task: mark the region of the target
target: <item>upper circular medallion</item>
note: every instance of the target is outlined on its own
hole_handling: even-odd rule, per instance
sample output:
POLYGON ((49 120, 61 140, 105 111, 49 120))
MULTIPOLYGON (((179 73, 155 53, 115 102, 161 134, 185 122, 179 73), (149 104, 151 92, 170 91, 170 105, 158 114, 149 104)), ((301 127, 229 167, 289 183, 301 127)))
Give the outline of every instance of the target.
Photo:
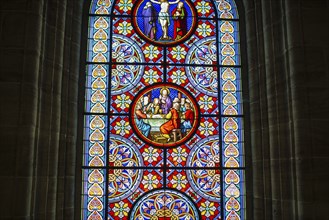
POLYGON ((187 76, 193 86, 198 90, 208 95, 217 96, 218 92, 218 82, 217 61, 217 57, 216 53, 217 49, 216 42, 216 37, 208 37, 196 42, 189 50, 186 56, 186 62, 193 65, 188 66, 186 69, 187 76))
POLYGON ((145 40, 153 44, 160 46, 171 46, 176 45, 188 39, 192 35, 195 30, 197 22, 196 10, 193 4, 190 0, 137 0, 132 11, 132 16, 133 24, 137 33, 145 40))
POLYGON ((114 65, 112 65, 111 76, 111 94, 114 95, 121 94, 131 89, 136 86, 142 77, 142 72, 144 71, 144 67, 139 65, 128 65, 124 63, 146 62, 145 61, 141 49, 136 45, 132 39, 119 35, 113 35, 112 52, 112 61, 117 63, 114 65))
POLYGON ((145 142, 156 147, 174 147, 185 143, 195 132, 199 124, 199 108, 196 101, 188 91, 181 87, 171 83, 158 83, 141 90, 134 99, 130 111, 130 121, 133 129, 138 137, 140 138, 145 142))

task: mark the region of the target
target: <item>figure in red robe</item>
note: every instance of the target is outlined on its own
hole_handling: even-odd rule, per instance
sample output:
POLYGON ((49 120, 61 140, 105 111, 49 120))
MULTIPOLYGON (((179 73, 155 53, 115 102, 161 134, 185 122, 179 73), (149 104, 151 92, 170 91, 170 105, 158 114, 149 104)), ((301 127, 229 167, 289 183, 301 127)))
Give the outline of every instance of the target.
POLYGON ((172 13, 172 17, 174 21, 174 39, 177 40, 181 39, 183 37, 187 34, 187 14, 186 10, 184 6, 184 3, 180 1, 181 2, 178 2, 177 8, 174 9, 172 13))
POLYGON ((160 126, 160 130, 163 136, 168 139, 168 143, 170 139, 170 134, 172 130, 177 129, 181 128, 180 127, 181 122, 179 113, 180 105, 179 103, 176 103, 172 106, 174 107, 170 109, 170 111, 166 116, 167 120, 168 119, 170 120, 160 126))

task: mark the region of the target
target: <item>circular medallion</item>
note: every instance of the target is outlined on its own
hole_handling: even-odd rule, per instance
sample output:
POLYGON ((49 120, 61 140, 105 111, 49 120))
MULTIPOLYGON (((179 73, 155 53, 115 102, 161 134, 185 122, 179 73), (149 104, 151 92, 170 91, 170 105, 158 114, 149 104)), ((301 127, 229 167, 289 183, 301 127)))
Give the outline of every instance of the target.
POLYGON ((112 52, 112 61, 117 63, 112 65, 111 76, 111 94, 114 95, 121 94, 131 89, 137 85, 143 75, 142 72, 144 72, 144 67, 139 65, 128 65, 124 63, 132 63, 130 64, 136 63, 145 62, 141 49, 136 45, 134 41, 129 38, 119 35, 113 35, 112 52))
POLYGON ((196 101, 188 91, 181 87, 171 83, 158 83, 141 90, 134 99, 130 112, 130 119, 132 127, 137 136, 141 138, 145 142, 156 147, 163 147, 165 148, 178 146, 186 142, 195 132, 199 124, 199 108, 196 101))
POLYGON ((187 75, 192 85, 200 91, 204 93, 209 95, 216 96, 218 92, 218 74, 216 65, 217 63, 217 59, 216 50, 217 52, 216 40, 213 36, 209 38, 206 38, 199 41, 194 44, 189 51, 186 57, 186 62, 190 64, 195 64, 186 68, 187 75))
POLYGON ((176 45, 186 40, 194 33, 197 22, 196 10, 193 4, 190 0, 138 0, 134 5, 132 16, 133 24, 137 33, 145 40, 157 45, 162 46, 170 45, 171 46, 176 45))
POLYGON ((119 201, 129 196, 134 193, 138 186, 141 180, 143 171, 140 169, 131 169, 131 167, 138 167, 143 166, 143 160, 139 150, 134 143, 120 136, 115 135, 111 135, 109 146, 109 155, 108 162, 110 167, 129 167, 129 169, 110 169, 108 175, 108 198, 114 202, 119 201))
POLYGON ((169 189, 162 189, 160 190, 152 191, 148 193, 139 199, 131 211, 130 216, 130 220, 155 220, 162 219, 185 220, 199 220, 200 218, 199 213, 194 204, 188 197, 181 193, 175 190, 169 189))
POLYGON ((188 156, 187 163, 187 167, 193 167, 204 168, 202 167, 213 168, 215 169, 201 169, 187 170, 187 176, 190 183, 195 192, 202 196, 207 196, 208 199, 212 201, 217 201, 220 197, 220 185, 221 181, 220 178, 220 174, 218 168, 220 165, 220 147, 219 138, 215 136, 210 137, 202 140, 195 144, 195 147, 190 151, 194 153, 192 153, 188 156))

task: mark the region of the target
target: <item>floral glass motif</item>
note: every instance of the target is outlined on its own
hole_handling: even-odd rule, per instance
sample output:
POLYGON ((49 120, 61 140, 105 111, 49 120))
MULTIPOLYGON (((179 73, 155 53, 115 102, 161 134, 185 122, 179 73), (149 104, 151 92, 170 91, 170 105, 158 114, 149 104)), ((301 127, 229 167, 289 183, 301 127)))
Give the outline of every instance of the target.
POLYGON ((86 63, 85 105, 83 145, 82 196, 82 219, 135 220, 149 219, 204 220, 222 219, 228 220, 245 219, 244 142, 239 21, 238 11, 234 0, 90 0, 86 63))

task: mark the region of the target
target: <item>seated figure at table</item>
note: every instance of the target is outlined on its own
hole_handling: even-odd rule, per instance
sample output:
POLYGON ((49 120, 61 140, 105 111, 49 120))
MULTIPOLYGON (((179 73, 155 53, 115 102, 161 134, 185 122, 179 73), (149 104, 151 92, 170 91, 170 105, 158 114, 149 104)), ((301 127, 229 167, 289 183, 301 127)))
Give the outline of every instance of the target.
POLYGON ((192 109, 191 108, 191 104, 188 102, 186 102, 185 105, 185 112, 182 117, 184 120, 181 125, 181 129, 184 135, 187 131, 187 129, 191 129, 194 122, 194 113, 192 109))
POLYGON ((147 113, 149 113, 153 115, 158 114, 162 113, 161 112, 160 106, 160 102, 158 98, 154 98, 152 103, 149 104, 147 108, 147 113))
POLYGON ((180 99, 177 97, 175 97, 173 101, 173 105, 175 103, 180 103, 180 99))
MULTIPOLYGON (((173 102, 173 105, 176 103, 180 104, 180 99, 177 97, 174 98, 172 104, 173 102)), ((179 116, 181 117, 181 104, 180 107, 177 111, 179 112, 179 116)))
POLYGON ((137 127, 145 137, 148 137, 151 129, 151 125, 144 122, 144 121, 142 120, 147 118, 147 115, 142 111, 143 107, 142 102, 138 102, 136 105, 135 115, 136 115, 135 119, 137 127))
POLYGON ((169 113, 166 114, 165 117, 168 121, 161 125, 160 128, 160 129, 162 136, 166 138, 168 143, 170 140, 170 133, 175 129, 179 129, 181 123, 179 114, 180 104, 176 102, 173 104, 173 108, 170 109, 169 113))
POLYGON ((181 98, 181 100, 179 101, 181 101, 180 105, 181 107, 180 111, 182 112, 180 113, 184 113, 186 110, 185 106, 186 100, 185 98, 181 98))
POLYGON ((142 104, 141 102, 142 106, 142 110, 144 113, 148 113, 147 110, 149 105, 151 104, 148 96, 144 96, 142 100, 142 104))

